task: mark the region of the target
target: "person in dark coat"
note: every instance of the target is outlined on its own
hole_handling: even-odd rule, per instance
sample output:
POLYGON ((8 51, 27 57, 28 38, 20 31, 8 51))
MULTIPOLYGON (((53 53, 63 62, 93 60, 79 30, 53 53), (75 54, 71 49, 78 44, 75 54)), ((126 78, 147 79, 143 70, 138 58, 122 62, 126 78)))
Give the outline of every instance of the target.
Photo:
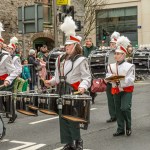
POLYGON ((40 64, 38 60, 36 58, 36 53, 34 49, 30 49, 29 53, 29 57, 28 60, 29 64, 33 65, 31 67, 30 65, 31 79, 29 86, 30 90, 34 90, 34 88, 36 81, 36 77, 37 69, 36 71, 37 66, 40 66, 40 64))
MULTIPOLYGON (((97 49, 96 45, 95 47, 92 41, 92 38, 88 37, 87 37, 85 41, 85 46, 83 46, 83 55, 88 58, 88 57, 91 53, 92 51, 97 49)), ((92 102, 94 105, 94 101, 97 94, 92 92, 90 92, 90 96, 92 97, 92 102)), ((90 89, 90 91, 91 91, 91 90, 90 89)))

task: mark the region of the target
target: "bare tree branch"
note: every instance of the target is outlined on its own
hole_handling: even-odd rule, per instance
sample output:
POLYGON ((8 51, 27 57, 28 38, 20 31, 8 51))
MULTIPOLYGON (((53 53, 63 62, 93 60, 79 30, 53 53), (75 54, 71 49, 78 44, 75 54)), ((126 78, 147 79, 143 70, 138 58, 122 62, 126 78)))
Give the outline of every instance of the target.
POLYGON ((84 18, 84 28, 85 26, 84 31, 84 36, 85 40, 88 35, 89 37, 89 35, 94 28, 95 28, 96 16, 95 14, 96 10, 102 10, 105 6, 107 4, 107 0, 84 0, 85 13, 84 18))

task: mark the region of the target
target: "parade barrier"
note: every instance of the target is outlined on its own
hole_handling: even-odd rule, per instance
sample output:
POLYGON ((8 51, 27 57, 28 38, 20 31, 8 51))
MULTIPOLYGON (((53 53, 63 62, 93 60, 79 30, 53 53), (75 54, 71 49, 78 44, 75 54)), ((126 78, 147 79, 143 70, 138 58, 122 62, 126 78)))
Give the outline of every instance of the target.
POLYGON ((136 73, 141 75, 148 74, 150 73, 150 49, 138 49, 134 52, 133 56, 132 63, 135 64, 135 69, 136 73))

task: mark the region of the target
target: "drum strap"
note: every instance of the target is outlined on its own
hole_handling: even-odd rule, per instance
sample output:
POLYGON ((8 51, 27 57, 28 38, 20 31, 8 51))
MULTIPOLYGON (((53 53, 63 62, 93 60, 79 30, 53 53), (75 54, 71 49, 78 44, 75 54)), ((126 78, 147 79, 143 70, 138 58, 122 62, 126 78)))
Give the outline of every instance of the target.
MULTIPOLYGON (((116 74, 119 75, 118 70, 118 64, 116 62, 116 74)), ((112 74, 113 74, 113 72, 110 64, 109 63, 109 67, 112 74)))
POLYGON ((5 53, 0 52, 0 61, 1 61, 4 55, 8 55, 9 54, 5 53))

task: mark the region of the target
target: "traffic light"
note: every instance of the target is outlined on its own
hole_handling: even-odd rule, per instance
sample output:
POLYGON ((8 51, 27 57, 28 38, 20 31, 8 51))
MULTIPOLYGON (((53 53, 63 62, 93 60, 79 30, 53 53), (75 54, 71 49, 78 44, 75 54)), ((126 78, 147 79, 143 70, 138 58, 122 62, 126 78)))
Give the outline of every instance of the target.
POLYGON ((73 6, 66 5, 62 6, 62 11, 63 12, 59 13, 59 21, 62 22, 63 22, 65 17, 68 16, 72 16, 73 20, 74 18, 74 6, 73 6))
POLYGON ((110 35, 109 34, 104 28, 103 31, 103 38, 101 39, 106 40, 106 37, 110 35))
POLYGON ((74 6, 67 6, 66 9, 66 14, 70 16, 72 16, 73 20, 74 18, 74 6))

